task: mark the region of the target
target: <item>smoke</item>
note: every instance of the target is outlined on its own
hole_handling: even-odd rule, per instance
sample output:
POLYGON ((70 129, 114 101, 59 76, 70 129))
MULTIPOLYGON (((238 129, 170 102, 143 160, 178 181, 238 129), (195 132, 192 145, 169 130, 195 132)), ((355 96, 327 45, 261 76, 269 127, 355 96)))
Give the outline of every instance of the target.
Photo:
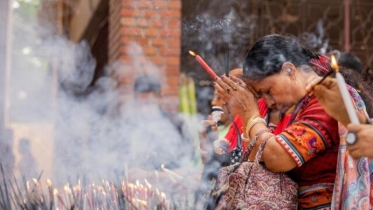
POLYGON ((325 35, 324 31, 323 20, 320 19, 317 23, 316 26, 316 31, 315 33, 305 32, 301 34, 300 35, 300 41, 312 49, 317 51, 322 54, 326 54, 330 49, 329 48, 329 40, 325 35))
POLYGON ((91 53, 87 42, 73 43, 66 38, 55 34, 55 27, 39 24, 36 17, 37 3, 30 5, 25 1, 15 1, 19 4, 13 10, 11 20, 11 38, 7 43, 11 45, 12 52, 10 58, 11 63, 7 84, 9 91, 7 99, 9 102, 8 127, 14 130, 13 141, 14 172, 20 172, 29 179, 36 177, 43 169, 45 178, 49 178, 58 186, 78 177, 92 180, 100 178, 115 179, 123 177, 126 169, 137 168, 150 171, 160 170, 162 164, 171 169, 187 167, 191 168, 193 152, 194 137, 189 130, 185 128, 186 124, 181 124, 182 129, 190 136, 183 136, 171 119, 182 123, 181 117, 177 115, 171 117, 161 109, 162 99, 155 100, 153 104, 134 101, 134 96, 126 94, 125 88, 132 88, 132 86, 124 87, 117 82, 122 78, 134 77, 133 71, 126 71, 130 68, 137 70, 138 76, 147 74, 152 75, 164 84, 164 77, 161 70, 144 56, 141 47, 136 43, 129 44, 126 51, 133 58, 133 62, 115 62, 105 67, 104 75, 93 84, 96 62, 91 53))
MULTIPOLYGON (((203 12, 197 12, 189 17, 184 17, 182 26, 183 32, 183 45, 191 48, 203 57, 218 74, 223 74, 226 61, 226 57, 225 57, 229 49, 230 59, 229 69, 233 68, 242 67, 243 57, 247 49, 247 45, 250 37, 255 26, 255 16, 248 14, 246 8, 249 8, 249 2, 219 1, 219 3, 209 2, 209 5, 202 5, 200 9, 203 12)), ((182 53, 187 54, 188 49, 184 49, 182 53)), ((193 62, 192 60, 187 62, 193 62)))

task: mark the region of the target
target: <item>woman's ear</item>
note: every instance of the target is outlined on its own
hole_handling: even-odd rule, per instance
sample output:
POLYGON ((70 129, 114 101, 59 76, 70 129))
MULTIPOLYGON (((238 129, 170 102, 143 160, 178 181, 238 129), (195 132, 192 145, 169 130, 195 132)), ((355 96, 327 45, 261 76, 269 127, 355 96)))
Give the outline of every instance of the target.
POLYGON ((282 70, 283 71, 289 75, 293 77, 295 76, 296 71, 296 67, 290 62, 286 62, 284 63, 283 63, 281 68, 282 70))

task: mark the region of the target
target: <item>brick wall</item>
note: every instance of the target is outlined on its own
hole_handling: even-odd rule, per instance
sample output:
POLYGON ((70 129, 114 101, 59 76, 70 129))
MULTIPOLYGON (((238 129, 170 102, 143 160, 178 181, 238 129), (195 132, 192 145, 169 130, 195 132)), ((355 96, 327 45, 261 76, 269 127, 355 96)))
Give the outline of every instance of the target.
POLYGON ((115 72, 114 76, 120 83, 124 94, 128 96, 132 91, 133 78, 141 73, 158 74, 163 85, 163 94, 165 97, 165 104, 170 105, 166 108, 176 111, 178 103, 178 91, 180 64, 181 38, 181 0, 110 0, 109 19, 109 62, 115 64, 115 72), (128 49, 135 41, 142 49, 132 48, 128 49))

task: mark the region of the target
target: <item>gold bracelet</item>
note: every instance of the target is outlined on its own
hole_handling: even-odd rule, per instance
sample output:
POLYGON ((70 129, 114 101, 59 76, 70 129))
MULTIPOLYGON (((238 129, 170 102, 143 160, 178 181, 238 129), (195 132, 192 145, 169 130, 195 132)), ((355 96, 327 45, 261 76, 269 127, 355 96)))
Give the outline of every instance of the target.
POLYGON ((260 118, 262 117, 258 117, 254 119, 253 119, 249 125, 247 127, 246 131, 245 131, 248 136, 250 137, 250 132, 254 125, 256 125, 258 123, 264 123, 267 127, 267 124, 265 120, 266 119, 260 118))
POLYGON ((246 131, 246 130, 248 126, 251 122, 253 120, 258 117, 262 117, 261 116, 260 114, 254 114, 253 116, 249 118, 249 119, 245 125, 245 126, 242 127, 242 130, 243 132, 246 131))

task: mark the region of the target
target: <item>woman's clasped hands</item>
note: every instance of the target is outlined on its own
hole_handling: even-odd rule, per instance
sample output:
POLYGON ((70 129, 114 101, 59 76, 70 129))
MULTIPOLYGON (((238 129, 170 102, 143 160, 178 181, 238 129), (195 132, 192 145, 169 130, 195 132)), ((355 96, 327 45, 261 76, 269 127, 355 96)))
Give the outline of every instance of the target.
POLYGON ((245 119, 247 119, 259 113, 257 102, 258 98, 255 92, 240 79, 236 77, 232 76, 228 77, 224 75, 215 80, 213 84, 214 88, 222 95, 223 99, 227 104, 228 110, 232 116, 239 115, 245 119))

